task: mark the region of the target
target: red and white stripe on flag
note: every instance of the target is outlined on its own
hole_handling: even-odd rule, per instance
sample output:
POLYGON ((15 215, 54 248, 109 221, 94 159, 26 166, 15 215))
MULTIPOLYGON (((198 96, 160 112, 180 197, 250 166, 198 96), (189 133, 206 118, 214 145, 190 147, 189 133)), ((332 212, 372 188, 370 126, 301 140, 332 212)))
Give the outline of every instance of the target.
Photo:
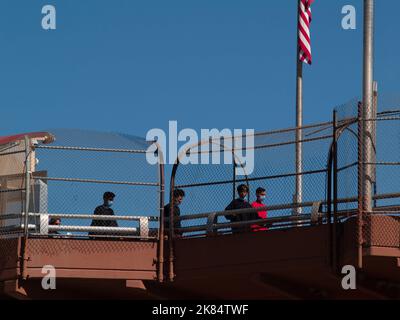
POLYGON ((312 61, 311 47, 310 32, 310 26, 312 18, 311 6, 314 0, 300 0, 299 16, 298 35, 298 39, 299 57, 300 61, 311 65, 312 61))

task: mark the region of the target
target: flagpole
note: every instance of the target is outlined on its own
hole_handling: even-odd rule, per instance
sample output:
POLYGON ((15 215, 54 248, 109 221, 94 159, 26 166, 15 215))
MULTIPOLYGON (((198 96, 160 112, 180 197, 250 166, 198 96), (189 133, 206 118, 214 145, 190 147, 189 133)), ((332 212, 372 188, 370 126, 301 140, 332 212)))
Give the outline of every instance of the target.
POLYGON ((358 113, 359 122, 358 131, 359 148, 358 173, 358 215, 357 219, 358 243, 358 268, 363 268, 363 253, 364 245, 370 235, 365 229, 367 222, 366 218, 373 211, 372 204, 372 197, 375 168, 375 158, 374 143, 376 135, 374 127, 377 124, 373 121, 374 115, 373 85, 374 71, 374 0, 364 0, 364 20, 363 43, 363 102, 358 113))
MULTIPOLYGON (((302 169, 302 145, 301 141, 302 133, 301 126, 302 128, 303 116, 303 62, 299 58, 299 54, 298 35, 297 33, 296 46, 296 59, 297 63, 296 86, 296 176, 295 189, 294 202, 298 204, 302 203, 302 175, 301 177, 302 169)), ((301 0, 298 0, 298 22, 297 29, 300 22, 300 4, 301 0)), ((302 211, 301 208, 297 208, 294 212, 296 214, 301 214, 302 211)))
POLYGON ((372 164, 374 156, 373 146, 373 142, 372 140, 374 136, 373 128, 374 122, 370 120, 373 119, 373 80, 374 76, 373 72, 374 52, 374 0, 364 0, 364 34, 363 81, 363 110, 362 114, 363 120, 362 133, 363 157, 362 161, 364 162, 363 169, 363 183, 361 191, 363 202, 363 210, 368 213, 372 211, 372 185, 374 168, 372 164))

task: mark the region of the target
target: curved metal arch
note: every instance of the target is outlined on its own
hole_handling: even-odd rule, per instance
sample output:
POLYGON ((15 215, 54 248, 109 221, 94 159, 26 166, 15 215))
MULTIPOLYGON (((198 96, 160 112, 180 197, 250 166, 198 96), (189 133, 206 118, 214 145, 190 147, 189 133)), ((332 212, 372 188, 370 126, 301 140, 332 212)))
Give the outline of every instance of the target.
MULTIPOLYGON (((328 208, 328 218, 329 230, 330 234, 329 236, 332 267, 337 271, 337 267, 335 264, 335 257, 338 253, 334 243, 336 235, 336 215, 337 195, 334 194, 333 205, 334 205, 333 216, 334 223, 332 229, 332 178, 337 179, 337 168, 335 168, 335 157, 337 157, 337 145, 344 132, 349 132, 356 139, 357 147, 358 147, 359 134, 350 128, 350 126, 360 122, 360 118, 358 117, 352 119, 346 123, 341 125, 337 127, 331 144, 329 150, 327 162, 327 173, 328 179, 327 186, 327 198, 326 200, 328 208)), ((338 192, 337 191, 337 181, 335 180, 333 182, 334 193, 338 192)), ((377 114, 377 118, 384 115, 388 112, 382 112, 377 114)), ((359 102, 358 105, 360 107, 361 102, 359 102)))
POLYGON ((351 129, 348 127, 358 122, 358 117, 340 126, 337 126, 336 111, 333 111, 333 138, 329 147, 327 163, 326 180, 327 181, 326 190, 327 215, 329 250, 329 260, 333 272, 337 272, 338 268, 337 261, 338 252, 337 241, 337 230, 336 226, 337 222, 336 216, 337 208, 337 145, 344 132, 348 131, 357 138, 356 142, 358 143, 358 135, 351 129), (333 205, 333 216, 332 213, 332 203, 333 205), (332 190, 333 192, 333 200, 332 197, 332 190), (333 225, 332 222, 332 217, 333 219, 333 225))
POLYGON ((156 150, 158 158, 158 164, 159 186, 159 204, 160 208, 159 217, 159 226, 158 243, 157 262, 158 272, 157 276, 160 283, 164 282, 164 247, 165 249, 164 242, 164 232, 165 234, 164 226, 165 214, 164 210, 165 188, 165 167, 163 159, 163 151, 160 144, 156 141, 153 141, 153 143, 156 147, 156 150))
MULTIPOLYGON (((356 124, 358 121, 357 117, 353 120, 348 122, 342 125, 337 127, 333 137, 333 139, 330 145, 328 150, 327 169, 327 175, 332 174, 332 170, 334 153, 335 142, 337 144, 345 131, 347 131, 351 133, 357 140, 356 142, 358 142, 358 136, 353 130, 349 128, 352 125, 356 124)), ((327 203, 328 203, 328 199, 325 199, 327 203)), ((327 196, 329 198, 328 193, 327 196)))
MULTIPOLYGON (((221 144, 214 141, 215 139, 210 138, 209 140, 203 140, 197 143, 191 145, 186 148, 180 152, 173 166, 171 175, 170 184, 170 188, 169 203, 174 203, 174 198, 173 194, 175 189, 175 181, 179 166, 181 164, 180 159, 188 153, 191 149, 199 147, 205 144, 214 145, 212 144, 218 145, 221 149, 219 150, 229 150, 232 154, 234 175, 235 173, 237 163, 245 170, 243 164, 240 160, 235 153, 234 144, 231 149, 226 147, 225 143, 221 144)), ((169 215, 169 232, 168 236, 169 252, 168 263, 169 261, 169 268, 168 277, 169 281, 173 281, 175 277, 174 268, 174 245, 173 241, 174 237, 174 209, 171 204, 169 215)), ((245 172, 245 177, 247 186, 249 186, 248 176, 245 172)), ((239 138, 239 136, 233 136, 232 138, 233 142, 236 138, 239 138)), ((233 184, 235 187, 235 180, 233 180, 233 184)), ((212 152, 212 149, 207 152, 212 152)))
MULTIPOLYGON (((192 149, 197 148, 201 146, 206 144, 211 145, 216 145, 220 148, 219 152, 229 151, 232 155, 234 169, 238 164, 244 170, 246 183, 249 187, 249 179, 248 175, 245 170, 244 164, 236 154, 234 144, 231 149, 224 144, 214 141, 216 139, 210 139, 208 140, 203 140, 188 147, 181 151, 173 166, 170 183, 170 204, 173 199, 173 191, 175 188, 175 180, 178 169, 181 163, 180 159, 188 153, 192 149)), ((231 138, 233 141, 238 138, 242 138, 244 136, 235 136, 231 138)), ((206 153, 210 154, 214 151, 211 149, 206 153)))

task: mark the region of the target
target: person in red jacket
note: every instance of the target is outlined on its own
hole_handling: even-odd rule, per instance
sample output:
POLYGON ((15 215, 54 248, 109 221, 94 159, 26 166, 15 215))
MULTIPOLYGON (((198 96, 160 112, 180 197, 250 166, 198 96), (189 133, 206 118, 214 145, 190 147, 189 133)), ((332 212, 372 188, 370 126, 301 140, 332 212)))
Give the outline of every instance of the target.
MULTIPOLYGON (((261 187, 257 188, 256 193, 257 200, 250 205, 254 208, 265 207, 265 206, 264 202, 266 197, 266 191, 264 188, 261 187)), ((265 231, 269 229, 260 225, 252 225, 251 227, 253 231, 265 231)), ((262 211, 258 211, 258 217, 261 219, 266 219, 267 217, 267 212, 268 211, 264 210, 262 211)))

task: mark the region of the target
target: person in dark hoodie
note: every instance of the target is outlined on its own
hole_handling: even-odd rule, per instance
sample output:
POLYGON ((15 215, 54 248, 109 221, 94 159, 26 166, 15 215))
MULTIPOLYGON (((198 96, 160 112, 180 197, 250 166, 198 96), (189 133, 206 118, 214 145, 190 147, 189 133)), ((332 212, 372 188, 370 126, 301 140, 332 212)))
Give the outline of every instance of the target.
MULTIPOLYGON (((180 216, 180 209, 179 207, 183 200, 185 196, 185 192, 183 190, 179 189, 175 189, 173 193, 173 204, 174 226, 174 231, 175 235, 179 237, 183 235, 182 234, 181 232, 175 230, 181 227, 181 223, 178 219, 180 216)), ((170 223, 169 221, 171 208, 171 204, 169 202, 164 208, 164 229, 165 235, 169 236, 169 229, 170 223)))
MULTIPOLYGON (((251 209, 252 207, 250 203, 246 199, 249 192, 249 189, 247 185, 242 184, 237 187, 238 197, 229 204, 225 209, 225 211, 239 210, 244 209, 251 209)), ((231 222, 240 222, 253 220, 257 220, 258 216, 256 212, 248 212, 250 213, 238 214, 234 215, 230 214, 225 215, 225 218, 231 222)), ((237 233, 249 231, 251 230, 250 225, 248 226, 236 227, 232 227, 232 233, 237 233)))
MULTIPOLYGON (((115 196, 115 194, 111 192, 105 192, 103 195, 103 204, 95 208, 94 215, 104 216, 114 216, 114 211, 110 208, 112 207, 115 196)), ((118 224, 116 220, 98 220, 94 219, 91 224, 91 226, 96 227, 118 227, 118 224)), ((90 236, 99 235, 111 235, 110 233, 92 232, 89 233, 90 236)))

